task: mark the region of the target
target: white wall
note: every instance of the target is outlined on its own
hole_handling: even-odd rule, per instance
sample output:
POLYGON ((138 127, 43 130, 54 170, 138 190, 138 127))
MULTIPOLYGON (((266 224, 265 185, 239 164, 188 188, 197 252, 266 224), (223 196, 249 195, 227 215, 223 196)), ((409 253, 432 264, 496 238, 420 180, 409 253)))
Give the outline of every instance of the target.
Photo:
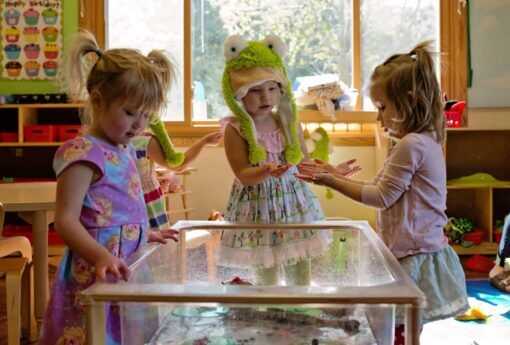
MULTIPOLYGON (((224 210, 234 176, 228 164, 223 147, 217 148, 205 148, 193 165, 198 170, 190 176, 190 188, 194 193, 191 197, 191 201, 194 208, 193 219, 207 219, 212 209, 224 210)), ((335 193, 333 199, 326 199, 326 192, 323 187, 311 186, 319 198, 326 217, 345 217, 353 219, 362 219, 367 220, 373 224, 375 217, 374 211, 335 193)), ((374 147, 336 147, 330 162, 338 163, 351 158, 359 159, 357 163, 363 170, 355 177, 361 179, 369 179, 375 174, 374 153, 374 147)), ((183 151, 186 148, 178 148, 183 151)))

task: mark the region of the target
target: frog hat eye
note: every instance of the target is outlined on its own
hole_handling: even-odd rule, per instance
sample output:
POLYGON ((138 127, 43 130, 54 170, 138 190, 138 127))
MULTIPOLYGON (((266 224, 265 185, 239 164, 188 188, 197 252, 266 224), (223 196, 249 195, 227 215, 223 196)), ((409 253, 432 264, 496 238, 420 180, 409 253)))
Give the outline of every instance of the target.
POLYGON ((229 37, 228 38, 224 44, 224 55, 225 59, 227 62, 238 57, 241 50, 245 48, 248 44, 247 40, 246 40, 242 37, 239 35, 233 35, 229 37))
POLYGON ((281 58, 283 58, 286 53, 287 49, 287 47, 283 40, 279 37, 275 35, 267 35, 262 42, 262 43, 272 50, 274 52, 281 58))

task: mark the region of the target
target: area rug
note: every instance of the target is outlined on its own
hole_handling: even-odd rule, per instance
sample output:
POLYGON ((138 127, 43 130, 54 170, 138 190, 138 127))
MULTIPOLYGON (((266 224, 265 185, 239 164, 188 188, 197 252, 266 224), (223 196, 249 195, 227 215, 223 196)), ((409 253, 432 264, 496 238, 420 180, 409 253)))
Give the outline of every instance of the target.
POLYGON ((458 321, 453 318, 433 322, 425 325, 420 339, 422 345, 448 345, 452 344, 459 345, 497 345, 510 344, 510 294, 506 294, 491 286, 489 281, 485 279, 483 280, 467 280, 467 287, 470 306, 481 308, 485 313, 490 315, 489 319, 482 321, 458 321))

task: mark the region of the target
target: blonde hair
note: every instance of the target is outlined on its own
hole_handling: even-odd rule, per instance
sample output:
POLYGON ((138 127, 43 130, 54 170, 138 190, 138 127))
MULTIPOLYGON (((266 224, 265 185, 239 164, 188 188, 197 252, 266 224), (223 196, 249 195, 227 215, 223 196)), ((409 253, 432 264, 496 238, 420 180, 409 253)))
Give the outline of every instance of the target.
POLYGON ((426 131, 432 129, 436 134, 437 142, 442 143, 445 139, 445 132, 443 108, 439 85, 434 68, 433 54, 430 50, 431 41, 426 41, 419 44, 408 53, 402 54, 396 54, 387 59, 384 63, 376 67, 371 77, 372 86, 377 82, 382 82, 386 96, 394 105, 396 110, 394 121, 396 127, 395 130, 403 134, 426 131))
POLYGON ((175 77, 174 65, 165 51, 153 50, 146 57, 135 49, 110 49, 102 53, 93 35, 87 31, 81 31, 74 36, 64 57, 63 69, 60 78, 60 84, 72 100, 87 102, 82 115, 82 123, 87 126, 92 126, 97 119, 88 96, 95 90, 99 91, 107 104, 122 98, 136 103, 136 111, 155 113, 152 120, 158 120, 160 111, 166 106, 166 96, 169 88, 175 77))

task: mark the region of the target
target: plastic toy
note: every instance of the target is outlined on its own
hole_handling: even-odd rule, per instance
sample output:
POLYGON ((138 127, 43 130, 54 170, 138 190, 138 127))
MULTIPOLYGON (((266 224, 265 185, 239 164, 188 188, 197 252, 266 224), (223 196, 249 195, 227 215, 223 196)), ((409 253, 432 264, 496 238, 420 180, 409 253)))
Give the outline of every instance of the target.
POLYGON ((236 276, 230 281, 226 281, 222 282, 222 285, 253 285, 253 283, 246 281, 237 276, 236 276))
POLYGON ((490 315, 481 310, 482 309, 478 307, 474 307, 469 309, 466 313, 462 314, 456 316, 455 319, 461 321, 480 320, 484 320, 488 318, 490 315))
POLYGON ((473 227, 473 223, 466 218, 450 218, 448 224, 443 228, 446 234, 451 242, 451 243, 455 243, 460 244, 464 239, 464 234, 468 233, 468 232, 472 231, 473 227))
POLYGON ((444 112, 446 119, 446 125, 449 127, 456 127, 454 128, 462 127, 462 115, 467 102, 463 101, 447 101, 445 105, 444 112))
POLYGON ((508 182, 498 180, 491 175, 487 173, 476 173, 471 175, 449 180, 446 182, 450 185, 479 185, 484 186, 501 185, 508 184, 508 182))

